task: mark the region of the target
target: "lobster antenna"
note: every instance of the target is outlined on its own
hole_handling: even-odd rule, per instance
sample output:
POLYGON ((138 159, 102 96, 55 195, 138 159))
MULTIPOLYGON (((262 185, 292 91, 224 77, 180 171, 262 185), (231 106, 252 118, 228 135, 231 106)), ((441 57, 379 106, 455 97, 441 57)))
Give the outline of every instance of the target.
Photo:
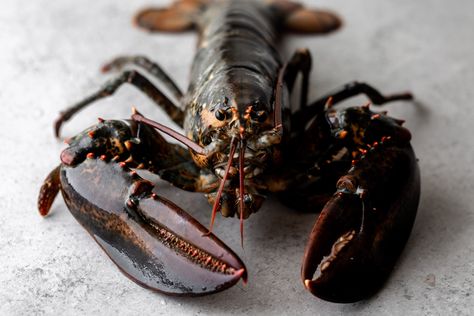
POLYGON ((245 145, 245 141, 241 138, 240 144, 239 159, 239 198, 240 220, 240 225, 241 241, 241 245, 243 249, 243 232, 244 226, 243 222, 244 204, 244 189, 245 191, 244 182, 244 174, 245 158, 244 158, 246 146, 245 145))
POLYGON ((219 206, 221 197, 224 187, 226 181, 231 167, 236 148, 237 143, 237 139, 233 138, 231 142, 230 152, 229 153, 229 157, 223 178, 221 180, 214 204, 212 210, 211 221, 208 234, 212 233, 212 230, 214 223, 218 207, 219 206))
POLYGON ((282 103, 283 89, 284 75, 286 71, 286 66, 287 65, 283 66, 279 73, 276 87, 275 91, 274 114, 274 128, 279 129, 279 131, 282 127, 282 103))
POLYGON ((134 121, 148 125, 168 135, 176 140, 180 142, 198 154, 204 155, 205 153, 204 148, 199 145, 185 136, 174 130, 159 123, 149 119, 138 113, 134 113, 131 117, 134 121))

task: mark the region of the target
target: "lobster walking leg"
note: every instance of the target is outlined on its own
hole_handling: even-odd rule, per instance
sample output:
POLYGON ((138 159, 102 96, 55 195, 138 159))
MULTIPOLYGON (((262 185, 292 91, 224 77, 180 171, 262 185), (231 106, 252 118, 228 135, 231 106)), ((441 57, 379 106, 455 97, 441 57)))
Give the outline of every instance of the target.
POLYGON ((295 52, 290 60, 286 66, 285 78, 284 78, 290 92, 292 91, 297 76, 300 71, 302 75, 301 91, 300 94, 300 109, 307 105, 308 90, 309 84, 309 74, 311 70, 312 65, 312 61, 310 53, 307 49, 300 49, 295 52))
POLYGON ((121 56, 116 58, 102 67, 102 72, 108 72, 114 70, 121 71, 125 66, 129 65, 134 65, 142 68, 152 75, 166 86, 177 100, 181 99, 183 95, 182 91, 179 88, 169 75, 156 63, 143 56, 121 56))
POLYGON ((158 105, 163 108, 168 115, 179 125, 182 126, 184 118, 184 114, 182 110, 167 97, 146 78, 138 72, 133 70, 131 71, 124 71, 121 75, 105 84, 101 89, 85 99, 62 112, 55 123, 55 131, 57 138, 59 135, 60 129, 63 123, 67 121, 75 114, 90 104, 96 101, 111 95, 115 93, 118 88, 125 83, 130 83, 148 96, 158 105))
POLYGON ((412 100, 413 98, 412 94, 407 92, 403 93, 388 95, 383 94, 373 87, 365 83, 357 82, 351 82, 336 90, 326 95, 315 101, 308 106, 295 113, 292 118, 292 123, 297 125, 302 124, 304 127, 316 114, 323 112, 329 98, 333 104, 343 101, 359 94, 365 94, 374 105, 382 105, 389 102, 403 100, 412 100))

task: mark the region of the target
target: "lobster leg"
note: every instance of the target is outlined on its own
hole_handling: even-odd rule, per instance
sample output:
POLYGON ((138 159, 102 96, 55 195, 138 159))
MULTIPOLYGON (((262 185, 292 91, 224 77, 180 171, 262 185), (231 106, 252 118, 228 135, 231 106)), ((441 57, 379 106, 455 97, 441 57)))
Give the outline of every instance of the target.
MULTIPOLYGON (((291 114, 291 109, 289 106, 289 94, 293 90, 297 75, 300 71, 302 74, 302 82, 300 98, 300 109, 306 105, 307 101, 309 81, 309 74, 312 62, 310 52, 306 49, 300 49, 295 52, 292 57, 280 70, 275 90, 274 119, 274 125, 276 134, 274 138, 274 144, 281 142, 281 138, 283 133, 283 126, 291 121, 288 119, 283 120, 283 118, 290 118, 291 114)), ((305 127, 301 127, 300 130, 304 128, 305 127)))
MULTIPOLYGON (((61 153, 62 165, 54 170, 47 178, 41 190, 38 204, 42 215, 46 215, 54 197, 60 189, 67 206, 73 215, 88 232, 124 274, 143 287, 173 295, 203 295, 223 290, 233 285, 241 278, 246 279, 246 268, 236 254, 213 235, 208 233, 207 229, 173 203, 157 195, 153 184, 141 178, 131 167, 146 167, 151 170, 170 167, 180 163, 185 159, 179 155, 179 147, 167 143, 152 129, 142 126, 137 136, 137 122, 115 121, 104 121, 72 139, 70 146, 61 153), (140 161, 134 157, 152 151, 140 161)), ((175 181, 186 186, 187 180, 175 181)))
POLYGON ((412 100, 413 96, 410 92, 388 95, 384 95, 373 87, 365 83, 357 82, 351 82, 336 90, 322 97, 294 114, 292 118, 292 123, 296 126, 304 126, 316 115, 323 112, 328 101, 330 98, 332 105, 360 94, 365 94, 374 105, 382 105, 389 102, 403 100, 412 100))
POLYGON ((133 71, 125 71, 116 78, 106 83, 103 88, 93 94, 80 102, 70 107, 61 113, 55 124, 55 133, 58 138, 60 130, 63 123, 67 121, 75 114, 90 104, 96 101, 111 95, 115 93, 118 88, 125 83, 131 84, 143 92, 164 109, 171 119, 179 125, 182 126, 184 118, 184 114, 182 110, 167 97, 146 78, 137 71, 131 70, 133 71))
POLYGON ((176 99, 179 100, 183 97, 183 93, 176 84, 166 72, 156 63, 143 56, 121 56, 116 58, 102 67, 102 72, 108 72, 112 70, 122 71, 125 66, 129 64, 137 66, 142 68, 152 75, 166 86, 171 92, 176 99))
POLYGON ((308 49, 298 49, 294 54, 286 66, 286 70, 284 80, 287 85, 290 92, 292 91, 297 76, 300 71, 302 75, 301 91, 300 96, 300 109, 306 106, 307 102, 309 82, 309 74, 311 70, 312 65, 312 61, 311 56, 308 49))

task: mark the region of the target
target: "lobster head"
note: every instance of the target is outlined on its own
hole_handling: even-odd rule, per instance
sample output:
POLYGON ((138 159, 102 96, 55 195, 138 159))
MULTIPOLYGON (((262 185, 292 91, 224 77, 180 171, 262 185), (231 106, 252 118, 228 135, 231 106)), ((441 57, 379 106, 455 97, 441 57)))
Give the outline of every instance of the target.
MULTIPOLYGON (((223 216, 232 216, 239 213, 244 219, 259 209, 264 200, 255 187, 255 181, 271 167, 278 163, 280 154, 279 147, 281 136, 273 121, 273 99, 272 94, 251 83, 245 84, 241 82, 239 89, 229 86, 217 90, 228 92, 223 95, 200 93, 195 100, 196 115, 187 118, 194 121, 187 125, 193 126, 188 136, 205 148, 205 154, 193 154, 194 161, 200 166, 211 171, 221 184, 220 188, 207 195, 209 202, 221 210, 223 216)), ((235 72, 248 71, 236 68, 235 72)), ((204 91, 216 91, 209 89, 204 89, 204 91)))

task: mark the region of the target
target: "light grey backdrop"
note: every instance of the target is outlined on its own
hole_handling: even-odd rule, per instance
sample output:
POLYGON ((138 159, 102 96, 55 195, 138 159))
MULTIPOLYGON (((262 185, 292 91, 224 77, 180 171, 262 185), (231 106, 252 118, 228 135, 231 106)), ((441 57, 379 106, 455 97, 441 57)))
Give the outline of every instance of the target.
MULTIPOLYGON (((393 116, 407 119, 422 172, 422 197, 418 215, 411 238, 386 286, 370 300, 348 305, 331 304, 312 297, 302 286, 299 273, 304 244, 316 215, 296 213, 271 200, 246 223, 245 249, 240 249, 238 221, 218 219, 215 232, 239 253, 249 269, 249 282, 247 286, 240 284, 223 293, 201 298, 171 298, 142 289, 123 276, 71 216, 60 199, 54 204, 50 218, 41 219, 36 210, 37 191, 44 177, 58 162, 58 155, 65 144, 53 138, 52 123, 61 109, 92 92, 108 78, 98 72, 101 64, 120 54, 144 54, 161 63, 172 75, 181 87, 185 89, 196 40, 195 34, 150 35, 132 27, 130 21, 136 11, 147 5, 168 3, 168 1, 137 0, 133 1, 93 0, 33 1, 3 0, 0 12, 0 98, 1 117, 0 140, 0 315, 117 314, 259 314, 268 313, 321 315, 334 314, 468 314, 473 308, 473 255, 474 201, 473 186, 474 56, 473 52, 474 2, 470 0, 385 1, 377 0, 360 1, 324 0, 305 3, 331 8, 344 17, 345 25, 338 33, 327 37, 290 37, 283 44, 286 58, 298 47, 309 47, 314 57, 314 71, 311 76, 310 100, 351 80, 366 81, 388 93, 409 89, 416 95, 418 103, 395 103, 385 107, 393 116)), ((124 118, 130 116, 130 107, 135 104, 144 114, 167 124, 173 125, 148 99, 130 87, 124 87, 118 94, 83 112, 63 128, 63 135, 70 136, 94 123, 97 117, 124 118)), ((209 207, 202 196, 170 190, 168 196, 178 202, 206 225, 209 221, 209 207)), ((361 97, 346 103, 358 105, 367 101, 361 97)))

